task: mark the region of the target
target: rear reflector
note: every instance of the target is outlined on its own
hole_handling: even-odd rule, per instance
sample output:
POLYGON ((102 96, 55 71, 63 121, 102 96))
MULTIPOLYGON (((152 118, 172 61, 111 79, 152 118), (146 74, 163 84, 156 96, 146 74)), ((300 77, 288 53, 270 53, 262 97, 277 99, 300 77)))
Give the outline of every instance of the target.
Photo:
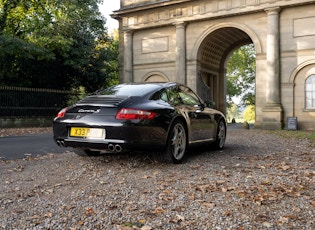
POLYGON ((141 110, 133 109, 123 108, 117 113, 116 118, 116 119, 123 120, 139 119, 144 120, 150 120, 155 118, 156 114, 155 112, 141 110))

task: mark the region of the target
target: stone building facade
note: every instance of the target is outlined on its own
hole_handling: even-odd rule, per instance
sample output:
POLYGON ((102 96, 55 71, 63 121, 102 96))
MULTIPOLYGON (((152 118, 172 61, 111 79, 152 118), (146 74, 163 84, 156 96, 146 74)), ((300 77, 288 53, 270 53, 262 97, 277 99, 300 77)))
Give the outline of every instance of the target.
POLYGON ((227 59, 233 51, 243 45, 253 43, 256 51, 256 116, 255 127, 266 129, 278 129, 286 127, 287 117, 297 117, 299 129, 306 129, 315 130, 315 1, 306 0, 156 0, 121 0, 121 6, 119 10, 113 12, 112 17, 119 21, 120 41, 120 70, 121 82, 161 81, 174 81, 186 84, 199 93, 203 99, 215 101, 216 109, 226 112, 225 76, 227 59))

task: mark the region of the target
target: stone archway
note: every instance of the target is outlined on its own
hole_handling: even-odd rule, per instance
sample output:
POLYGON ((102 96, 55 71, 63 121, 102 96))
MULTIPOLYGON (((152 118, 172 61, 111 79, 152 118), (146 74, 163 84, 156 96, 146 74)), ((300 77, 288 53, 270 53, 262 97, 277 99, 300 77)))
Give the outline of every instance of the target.
MULTIPOLYGON (((225 77, 226 73, 226 66, 228 58, 234 50, 243 45, 254 43, 249 34, 243 30, 244 26, 233 24, 222 24, 208 29, 197 43, 196 51, 197 67, 198 76, 196 80, 196 84, 198 93, 201 94, 204 99, 212 101, 215 103, 215 108, 225 112, 226 110, 226 81, 225 77), (238 27, 243 29, 236 28, 238 27)), ((260 52, 260 45, 257 38, 250 30, 246 29, 256 41, 257 45, 256 51, 260 52)))

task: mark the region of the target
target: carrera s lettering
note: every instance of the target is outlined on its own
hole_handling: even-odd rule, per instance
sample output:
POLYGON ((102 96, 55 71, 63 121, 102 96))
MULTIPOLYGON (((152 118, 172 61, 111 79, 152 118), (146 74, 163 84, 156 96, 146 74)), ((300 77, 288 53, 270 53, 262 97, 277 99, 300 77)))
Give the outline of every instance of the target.
POLYGON ((99 113, 100 111, 100 109, 94 110, 90 110, 80 109, 79 108, 78 113, 99 113))

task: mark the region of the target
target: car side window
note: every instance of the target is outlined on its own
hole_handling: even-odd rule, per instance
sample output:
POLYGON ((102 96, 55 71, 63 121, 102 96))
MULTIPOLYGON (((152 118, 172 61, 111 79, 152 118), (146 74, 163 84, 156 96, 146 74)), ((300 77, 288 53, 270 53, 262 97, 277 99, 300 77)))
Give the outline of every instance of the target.
POLYGON ((167 95, 168 101, 170 104, 177 105, 182 103, 181 100, 180 96, 178 92, 178 89, 176 88, 171 88, 167 89, 167 95))
POLYGON ((182 86, 180 89, 180 90, 179 94, 183 103, 183 104, 192 106, 196 105, 200 105, 201 103, 197 96, 195 95, 193 91, 186 87, 182 86))
POLYGON ((161 100, 166 101, 164 102, 168 102, 168 98, 167 93, 168 92, 164 91, 161 93, 161 97, 160 95, 161 100))

